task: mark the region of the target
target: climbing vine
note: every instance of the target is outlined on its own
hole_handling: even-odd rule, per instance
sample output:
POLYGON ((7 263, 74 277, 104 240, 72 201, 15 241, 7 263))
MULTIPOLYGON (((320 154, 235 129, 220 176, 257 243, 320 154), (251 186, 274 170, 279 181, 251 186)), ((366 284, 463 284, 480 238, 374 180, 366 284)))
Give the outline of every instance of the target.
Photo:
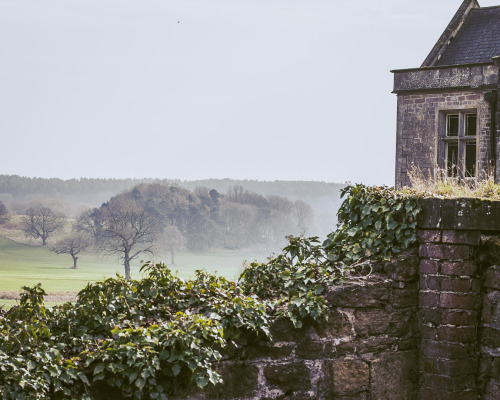
POLYGON ((418 204, 416 195, 412 190, 398 191, 384 186, 380 187, 369 187, 360 184, 352 186, 347 186, 341 192, 341 197, 345 198, 338 212, 338 229, 329 235, 323 244, 329 260, 345 266, 352 266, 367 258, 374 260, 388 260, 391 256, 396 255, 416 242, 416 234, 417 216, 420 210, 418 204))

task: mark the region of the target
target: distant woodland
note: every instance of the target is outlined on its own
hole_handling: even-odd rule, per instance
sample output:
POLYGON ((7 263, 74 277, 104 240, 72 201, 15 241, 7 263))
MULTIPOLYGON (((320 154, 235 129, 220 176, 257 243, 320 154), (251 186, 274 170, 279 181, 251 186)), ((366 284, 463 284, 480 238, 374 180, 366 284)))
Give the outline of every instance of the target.
MULTIPOLYGON (((248 180, 217 179, 194 181, 139 179, 72 179, 68 180, 20 177, 15 175, 0 175, 0 200, 5 206, 9 213, 23 215, 27 227, 34 217, 33 213, 50 210, 55 216, 73 221, 73 232, 66 239, 82 233, 87 234, 86 245, 102 246, 112 253, 113 241, 110 236, 111 224, 130 223, 119 218, 139 218, 134 224, 150 224, 150 230, 144 234, 142 242, 134 244, 133 250, 149 250, 146 244, 154 235, 154 248, 173 255, 179 251, 215 251, 219 248, 233 249, 244 248, 256 248, 268 251, 278 249, 285 241, 285 236, 302 234, 322 236, 331 231, 336 223, 335 215, 340 203, 339 192, 344 185, 324 182, 281 181, 267 182, 248 180)), ((127 250, 121 243, 117 252, 127 250)), ((36 231, 32 237, 38 238, 36 231)))
POLYGON ((193 191, 198 188, 216 189, 220 195, 225 195, 229 189, 235 186, 241 186, 246 190, 257 193, 263 196, 276 195, 284 197, 292 201, 301 200, 310 205, 314 209, 317 231, 319 235, 329 233, 336 220, 336 212, 340 205, 339 192, 346 184, 311 181, 266 181, 248 180, 214 179, 190 181, 163 179, 105 179, 87 178, 63 180, 56 178, 31 178, 14 175, 0 175, 0 199, 13 211, 32 201, 47 201, 72 216, 76 216, 87 208, 99 206, 107 201, 112 197, 143 183, 154 183, 166 186, 181 187, 193 191))

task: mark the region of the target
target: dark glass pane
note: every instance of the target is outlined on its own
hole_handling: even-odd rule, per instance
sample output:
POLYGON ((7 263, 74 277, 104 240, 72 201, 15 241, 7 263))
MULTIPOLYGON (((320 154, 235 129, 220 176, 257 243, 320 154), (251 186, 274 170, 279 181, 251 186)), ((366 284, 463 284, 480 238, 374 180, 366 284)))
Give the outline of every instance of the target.
POLYGON ((457 114, 450 114, 448 115, 447 116, 447 125, 446 130, 447 136, 458 136, 459 128, 459 115, 457 114))
POLYGON ((474 136, 476 135, 477 119, 477 115, 475 114, 466 114, 465 117, 465 135, 474 136))
POLYGON ((458 174, 458 143, 448 143, 447 146, 447 170, 448 176, 452 177, 456 177, 458 174))
POLYGON ((466 170, 465 173, 465 177, 475 177, 476 175, 476 143, 466 143, 465 165, 466 170))

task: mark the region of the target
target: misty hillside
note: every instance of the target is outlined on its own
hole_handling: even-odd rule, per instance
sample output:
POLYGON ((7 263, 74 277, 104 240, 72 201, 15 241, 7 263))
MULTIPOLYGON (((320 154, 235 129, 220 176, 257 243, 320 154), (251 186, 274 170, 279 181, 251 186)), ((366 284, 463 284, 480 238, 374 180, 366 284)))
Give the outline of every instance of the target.
POLYGON ((236 186, 240 186, 249 191, 266 196, 275 195, 284 197, 292 201, 301 200, 310 205, 314 211, 316 232, 310 232, 322 236, 332 230, 336 222, 336 212, 340 204, 340 198, 339 191, 345 184, 310 181, 266 181, 222 179, 213 179, 190 181, 163 179, 109 179, 87 178, 63 180, 56 178, 31 178, 14 175, 0 175, 0 198, 13 212, 21 209, 27 204, 34 201, 44 201, 74 217, 89 207, 97 207, 111 198, 142 183, 156 183, 162 185, 180 187, 193 191, 198 188, 214 189, 220 193, 225 194, 236 186))

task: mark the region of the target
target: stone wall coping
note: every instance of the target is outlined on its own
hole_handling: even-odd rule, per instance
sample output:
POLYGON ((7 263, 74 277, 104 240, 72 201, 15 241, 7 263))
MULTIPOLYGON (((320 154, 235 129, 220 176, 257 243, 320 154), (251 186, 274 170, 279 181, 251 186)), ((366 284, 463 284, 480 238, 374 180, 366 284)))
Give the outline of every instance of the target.
POLYGON ((464 230, 469 230, 493 233, 494 232, 500 232, 500 201, 495 201, 482 199, 470 198, 440 199, 441 198, 426 198, 418 200, 422 210, 419 214, 417 221, 418 228, 423 229, 464 230))
POLYGON ((478 65, 465 65, 453 66, 446 68, 424 68, 412 70, 398 71, 393 71, 394 75, 394 88, 393 93, 434 89, 454 89, 492 87, 496 87, 498 80, 498 67, 492 64, 482 64, 478 65))

